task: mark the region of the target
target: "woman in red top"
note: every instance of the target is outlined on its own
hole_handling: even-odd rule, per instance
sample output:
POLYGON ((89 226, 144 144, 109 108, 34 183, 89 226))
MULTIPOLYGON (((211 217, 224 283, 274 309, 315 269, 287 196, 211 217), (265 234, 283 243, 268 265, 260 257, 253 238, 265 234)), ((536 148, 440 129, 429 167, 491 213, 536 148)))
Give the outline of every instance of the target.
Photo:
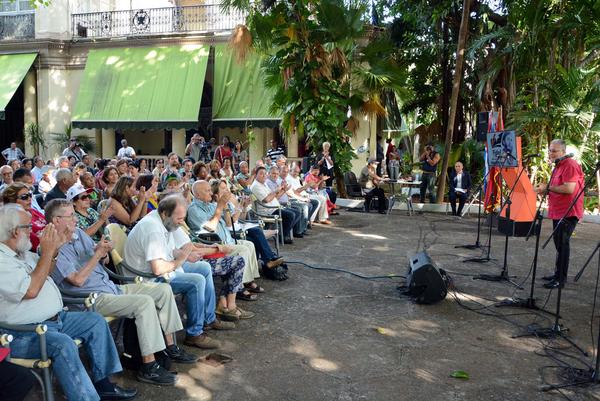
POLYGON ((318 165, 314 165, 306 175, 304 181, 304 182, 310 186, 311 190, 320 194, 327 198, 327 208, 329 215, 338 215, 339 213, 334 211, 336 208, 334 203, 331 201, 327 192, 324 188, 325 186, 325 181, 330 177, 326 176, 319 176, 320 171, 320 167, 318 165))
POLYGON ((47 224, 44 215, 31 207, 32 201, 32 194, 27 186, 22 183, 13 183, 5 188, 2 194, 2 199, 5 204, 10 203, 15 203, 21 206, 26 211, 31 214, 32 218, 31 222, 32 226, 30 233, 30 240, 32 244, 31 252, 36 252, 40 242, 38 234, 47 224))
POLYGON ((214 159, 218 160, 221 165, 223 165, 224 158, 228 158, 232 159, 232 151, 230 146, 229 145, 229 141, 230 143, 229 137, 225 136, 224 136, 222 141, 222 145, 219 146, 215 151, 214 155, 214 159))

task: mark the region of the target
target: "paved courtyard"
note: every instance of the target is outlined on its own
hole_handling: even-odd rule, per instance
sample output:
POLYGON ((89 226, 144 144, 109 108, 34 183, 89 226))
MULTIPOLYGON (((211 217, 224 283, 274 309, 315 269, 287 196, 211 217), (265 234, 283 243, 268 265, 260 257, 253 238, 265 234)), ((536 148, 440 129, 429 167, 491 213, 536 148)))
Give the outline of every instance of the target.
MULTIPOLYGON (((516 290, 508 284, 473 280, 471 275, 479 273, 500 273, 504 238, 494 229, 492 255, 496 260, 486 264, 462 263, 463 258, 481 255, 481 251, 455 249, 455 245, 474 243, 476 218, 457 220, 447 215, 428 214, 409 217, 397 210, 388 216, 343 212, 330 227, 317 227, 304 239, 282 249, 287 260, 300 260, 315 266, 343 268, 367 275, 407 274, 407 254, 426 249, 438 266, 449 271, 458 290, 436 305, 417 305, 401 295, 397 288, 403 279, 364 280, 347 274, 314 270, 297 264, 290 264, 290 280, 281 283, 261 280, 267 292, 259 301, 241 305, 258 314, 254 319, 241 322, 235 331, 218 333, 217 337, 225 343, 224 352, 235 358, 231 364, 216 366, 200 363, 191 367, 178 365, 180 380, 175 388, 159 388, 134 382, 132 372, 125 374, 125 384, 137 387, 143 400, 270 400, 274 401, 341 400, 548 400, 563 399, 558 392, 546 393, 539 391, 544 382, 558 380, 553 370, 544 368, 558 363, 545 355, 550 354, 575 365, 578 360, 566 358, 563 352, 591 363, 592 357, 581 357, 566 342, 512 337, 533 321, 547 327, 551 322, 548 315, 531 313, 525 309, 493 308, 470 312, 456 302, 475 309, 512 295, 516 290), (469 380, 452 378, 451 373, 458 370, 468 372, 469 380), (487 316, 482 313, 504 316, 487 316)), ((580 282, 574 284, 571 279, 600 239, 599 226, 591 223, 578 225, 574 239, 569 283, 563 293, 563 321, 574 341, 587 351, 592 352, 590 320, 598 264, 590 266, 580 282)), ((508 265, 517 282, 523 281, 530 269, 534 241, 525 242, 524 238, 510 238, 508 265)), ((563 392, 572 400, 600 400, 599 387, 563 392)), ((540 255, 539 276, 549 273, 555 251, 551 243, 540 255)), ((538 279, 535 288, 539 303, 543 304, 550 292, 541 287, 542 281, 538 279)), ((556 294, 553 290, 546 306, 554 308, 556 294)), ((546 220, 542 238, 548 237, 550 224, 546 220)), ((517 291, 516 295, 527 297, 527 291, 517 291)))

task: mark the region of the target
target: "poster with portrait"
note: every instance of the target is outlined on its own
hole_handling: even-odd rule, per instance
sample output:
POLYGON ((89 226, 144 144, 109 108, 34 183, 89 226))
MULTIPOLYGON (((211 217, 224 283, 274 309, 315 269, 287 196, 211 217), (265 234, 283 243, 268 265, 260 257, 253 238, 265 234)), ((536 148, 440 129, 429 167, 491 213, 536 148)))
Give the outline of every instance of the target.
POLYGON ((502 168, 513 167, 518 167, 516 136, 515 131, 501 131, 497 132, 488 133, 487 137, 488 151, 488 162, 490 167, 498 167, 502 168))

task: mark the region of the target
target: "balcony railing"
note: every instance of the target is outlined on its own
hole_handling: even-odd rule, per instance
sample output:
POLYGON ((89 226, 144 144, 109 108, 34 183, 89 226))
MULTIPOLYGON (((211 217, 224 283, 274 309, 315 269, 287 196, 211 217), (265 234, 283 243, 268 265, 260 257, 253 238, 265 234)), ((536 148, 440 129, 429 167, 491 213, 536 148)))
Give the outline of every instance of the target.
POLYGON ((25 14, 5 15, 0 15, 0 40, 26 39, 35 38, 35 17, 34 13, 23 13, 25 14))
POLYGON ((158 8, 73 14, 72 19, 73 38, 101 38, 141 36, 197 32, 220 32, 232 30, 237 24, 244 23, 246 15, 237 11, 232 11, 227 14, 223 13, 219 4, 209 4, 205 5, 158 8))

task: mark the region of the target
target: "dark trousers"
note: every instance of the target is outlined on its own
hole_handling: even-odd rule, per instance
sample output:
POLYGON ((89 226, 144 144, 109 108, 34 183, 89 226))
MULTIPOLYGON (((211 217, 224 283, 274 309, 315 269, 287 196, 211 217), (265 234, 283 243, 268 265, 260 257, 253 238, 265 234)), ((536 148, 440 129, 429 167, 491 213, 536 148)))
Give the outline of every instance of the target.
MULTIPOLYGON (((26 368, 4 361, 0 363, 0 394, 3 401, 19 401, 23 400, 29 391, 34 385, 35 382, 33 374, 26 368)), ((52 388, 47 390, 52 391, 52 388)))
POLYGON ((382 212, 386 210, 385 203, 385 194, 382 188, 376 187, 368 191, 365 195, 365 210, 368 212, 370 209, 371 200, 376 197, 378 201, 378 211, 382 212))
POLYGON ((465 193, 457 193, 453 191, 448 194, 452 211, 452 215, 456 216, 457 215, 461 215, 464 206, 467 199, 467 194, 465 193), (458 207, 458 211, 456 208, 456 202, 458 200, 459 204, 458 207))
MULTIPOLYGON (((281 213, 283 225, 283 234, 284 238, 290 238, 293 227, 294 229, 297 225, 300 217, 293 209, 286 208, 282 208, 281 213)), ((296 231, 295 234, 299 234, 296 231)))
POLYGON ((436 175, 431 173, 423 173, 421 178, 420 191, 420 203, 425 203, 426 192, 429 191, 429 195, 430 203, 435 203, 436 201, 435 187, 436 179, 436 175))
POLYGON ((308 218, 310 222, 310 219, 313 214, 318 207, 319 205, 319 201, 315 199, 310 199, 309 209, 308 218))
POLYGON ((326 189, 327 195, 328 193, 329 199, 330 201, 335 204, 337 199, 337 193, 333 191, 332 187, 327 187, 326 189))
MULTIPOLYGON (((557 229, 553 238, 556 250, 557 251, 555 265, 555 275, 561 283, 566 282, 568 272, 570 255, 570 239, 579 219, 575 217, 568 217, 563 220, 558 229, 557 229)), ((553 220, 553 227, 555 230, 560 220, 553 220)))
POLYGON ((258 227, 254 227, 247 230, 246 239, 250 241, 254 244, 257 255, 257 257, 266 262, 267 262, 275 258, 276 256, 265 237, 262 229, 258 227))

